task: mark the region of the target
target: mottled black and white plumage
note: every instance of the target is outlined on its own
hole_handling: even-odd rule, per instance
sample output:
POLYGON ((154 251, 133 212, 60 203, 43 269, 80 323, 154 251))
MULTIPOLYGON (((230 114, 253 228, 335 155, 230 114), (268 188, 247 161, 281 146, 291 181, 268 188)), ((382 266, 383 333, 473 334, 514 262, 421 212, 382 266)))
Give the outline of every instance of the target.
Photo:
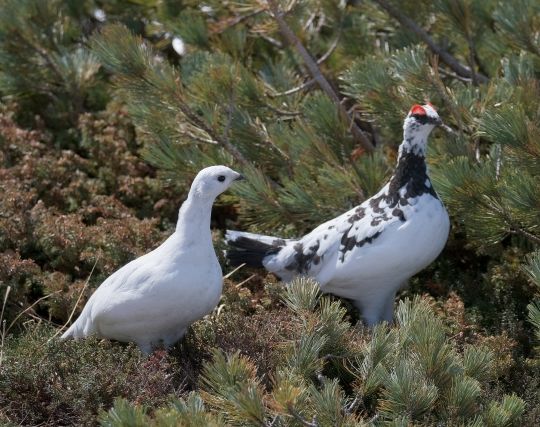
POLYGON ((396 291, 404 285, 408 279, 431 263, 441 252, 447 240, 449 229, 448 214, 433 188, 427 172, 425 157, 427 138, 434 127, 442 123, 432 104, 413 106, 404 123, 404 138, 400 147, 396 170, 387 184, 375 195, 358 206, 335 218, 322 224, 300 239, 284 239, 236 231, 228 231, 226 237, 229 248, 227 255, 232 265, 246 264, 265 268, 285 281, 289 281, 296 276, 303 275, 315 278, 323 291, 353 300, 361 312, 366 324, 372 325, 383 320, 391 321, 393 317, 393 305, 396 291))

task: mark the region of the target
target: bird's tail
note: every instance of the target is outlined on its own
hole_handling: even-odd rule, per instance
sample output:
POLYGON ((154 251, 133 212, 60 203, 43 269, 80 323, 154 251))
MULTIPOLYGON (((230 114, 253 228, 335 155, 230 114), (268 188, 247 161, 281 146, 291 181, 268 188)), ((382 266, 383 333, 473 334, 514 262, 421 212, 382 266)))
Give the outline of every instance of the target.
POLYGON ((232 266, 236 266, 244 263, 249 266, 256 267, 264 267, 263 261, 267 256, 276 254, 286 245, 287 241, 283 239, 274 237, 245 232, 226 230, 225 240, 229 247, 226 252, 226 256, 232 266))
POLYGON ((88 322, 85 314, 86 314, 84 309, 83 312, 75 322, 62 334, 61 339, 67 339, 72 338, 74 339, 83 338, 93 333, 92 322, 88 322))
POLYGON ((77 338, 79 334, 77 322, 75 322, 62 334, 61 339, 76 338, 77 338))

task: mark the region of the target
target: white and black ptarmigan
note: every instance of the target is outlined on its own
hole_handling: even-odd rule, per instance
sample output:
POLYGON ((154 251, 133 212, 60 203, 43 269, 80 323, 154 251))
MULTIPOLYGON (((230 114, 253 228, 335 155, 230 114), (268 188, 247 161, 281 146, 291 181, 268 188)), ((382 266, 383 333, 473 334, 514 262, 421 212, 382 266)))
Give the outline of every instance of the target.
POLYGON ((434 107, 429 103, 422 106, 414 104, 404 122, 404 134, 395 171, 387 184, 374 196, 340 216, 322 224, 300 239, 284 239, 236 231, 228 231, 226 237, 229 248, 227 256, 232 265, 246 264, 253 266, 262 266, 285 281, 290 281, 294 276, 304 275, 314 278, 320 285, 322 291, 353 300, 367 325, 372 325, 384 320, 389 321, 393 320, 393 307, 396 291, 406 284, 408 279, 434 261, 444 247, 449 234, 449 218, 444 206, 434 190, 427 172, 425 157, 428 136, 434 127, 442 123, 434 107))
POLYGON ((81 338, 93 334, 106 338, 127 342, 135 342, 143 352, 150 353, 155 346, 171 346, 181 338, 190 324, 212 311, 219 301, 222 290, 222 272, 213 247, 210 228, 211 210, 214 200, 234 182, 243 178, 240 174, 224 166, 211 166, 200 171, 193 182, 186 201, 181 206, 175 232, 156 249, 132 261, 114 273, 101 284, 89 299, 77 321, 63 334, 62 338, 81 338))

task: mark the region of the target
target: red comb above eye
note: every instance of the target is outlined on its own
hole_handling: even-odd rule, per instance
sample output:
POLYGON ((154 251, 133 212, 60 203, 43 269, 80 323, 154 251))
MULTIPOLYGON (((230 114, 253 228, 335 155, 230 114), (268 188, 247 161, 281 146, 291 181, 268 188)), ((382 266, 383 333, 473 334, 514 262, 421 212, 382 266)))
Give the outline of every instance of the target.
POLYGON ((413 115, 427 115, 427 114, 424 108, 421 106, 417 104, 413 105, 410 111, 410 114, 413 115))

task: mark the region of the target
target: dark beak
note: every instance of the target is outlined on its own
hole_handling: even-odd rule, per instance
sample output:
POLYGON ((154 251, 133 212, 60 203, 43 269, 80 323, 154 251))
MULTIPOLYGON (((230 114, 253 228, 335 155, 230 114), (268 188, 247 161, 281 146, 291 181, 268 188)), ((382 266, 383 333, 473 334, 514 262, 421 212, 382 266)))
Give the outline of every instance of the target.
POLYGON ((430 117, 427 119, 427 123, 429 123, 435 126, 440 126, 444 124, 440 118, 436 118, 430 117))
POLYGON ((245 177, 243 175, 239 174, 238 177, 235 178, 234 181, 240 181, 245 180, 245 177))

